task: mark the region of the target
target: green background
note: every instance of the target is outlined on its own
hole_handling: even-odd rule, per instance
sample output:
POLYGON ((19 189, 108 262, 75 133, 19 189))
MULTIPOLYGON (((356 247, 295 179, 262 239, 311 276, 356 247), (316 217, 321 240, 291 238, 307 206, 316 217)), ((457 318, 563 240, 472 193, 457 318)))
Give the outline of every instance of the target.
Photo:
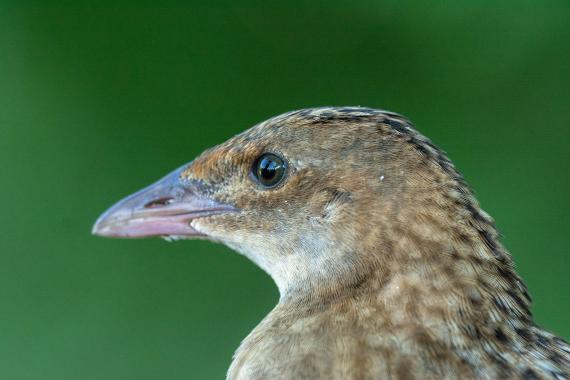
POLYGON ((263 3, 227 1, 198 4, 167 2, 89 6, 81 2, 40 3, 0 3, 0 379, 222 379, 237 345, 277 301, 278 293, 270 278, 246 259, 220 245, 199 241, 170 244, 160 240, 121 241, 90 236, 91 223, 113 202, 162 176, 208 148, 268 117, 297 108, 326 105, 362 105, 396 111, 413 118, 419 130, 445 149, 475 190, 485 210, 494 216, 520 272, 530 287, 537 322, 563 337, 570 338, 569 260, 570 68, 570 5, 567 1, 379 2, 381 1, 331 1, 263 3))

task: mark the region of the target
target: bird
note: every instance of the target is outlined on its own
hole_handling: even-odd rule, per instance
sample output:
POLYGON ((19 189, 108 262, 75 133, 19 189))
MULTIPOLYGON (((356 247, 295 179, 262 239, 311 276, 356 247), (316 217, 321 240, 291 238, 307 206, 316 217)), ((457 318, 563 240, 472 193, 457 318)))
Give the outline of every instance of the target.
POLYGON ((480 206, 468 184, 445 153, 419 132, 408 119, 394 112, 357 106, 309 108, 288 112, 264 121, 208 150, 154 184, 118 202, 98 219, 92 231, 99 236, 122 238, 163 237, 170 240, 205 239, 222 243, 247 257, 272 277, 280 293, 277 305, 240 344, 227 373, 228 380, 263 379, 570 379, 570 344, 538 326, 533 320, 530 295, 501 239, 493 219, 480 206))

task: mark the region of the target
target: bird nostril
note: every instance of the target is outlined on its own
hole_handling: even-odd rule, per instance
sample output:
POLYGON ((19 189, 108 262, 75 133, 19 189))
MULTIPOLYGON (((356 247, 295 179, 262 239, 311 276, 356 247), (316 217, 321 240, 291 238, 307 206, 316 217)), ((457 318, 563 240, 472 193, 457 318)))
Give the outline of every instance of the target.
POLYGON ((153 208, 166 206, 172 203, 174 198, 170 197, 163 197, 151 201, 145 204, 143 208, 153 208))

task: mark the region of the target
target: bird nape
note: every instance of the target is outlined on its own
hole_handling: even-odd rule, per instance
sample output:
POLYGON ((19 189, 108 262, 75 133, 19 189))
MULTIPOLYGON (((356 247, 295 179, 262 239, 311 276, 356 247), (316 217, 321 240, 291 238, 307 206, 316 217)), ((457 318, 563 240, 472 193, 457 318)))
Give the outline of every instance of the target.
POLYGON ((570 345, 535 325, 530 310, 531 301, 526 287, 514 268, 511 256, 501 243, 493 219, 481 209, 467 184, 444 153, 413 128, 410 122, 396 113, 358 107, 324 107, 290 112, 265 121, 209 150, 160 181, 116 204, 97 221, 93 230, 96 235, 125 238, 159 236, 175 239, 202 238, 222 242, 253 261, 273 278, 281 292, 278 304, 240 345, 228 372, 228 379, 568 379, 570 375, 570 345))

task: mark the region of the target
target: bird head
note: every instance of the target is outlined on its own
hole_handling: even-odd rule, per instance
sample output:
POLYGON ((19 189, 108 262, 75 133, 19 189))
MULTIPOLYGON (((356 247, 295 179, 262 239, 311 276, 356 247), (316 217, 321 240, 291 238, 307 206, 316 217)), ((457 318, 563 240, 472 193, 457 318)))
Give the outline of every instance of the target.
POLYGON ((220 242, 247 256, 273 277, 283 297, 300 292, 337 291, 344 286, 357 286, 373 271, 387 274, 401 266, 413 266, 430 259, 432 253, 443 257, 455 254, 449 242, 481 241, 481 232, 476 228, 465 228, 477 213, 476 224, 493 224, 477 206, 468 189, 445 155, 415 130, 407 120, 394 113, 358 107, 337 108, 329 107, 295 111, 272 118, 209 150, 156 183, 120 201, 100 217, 92 232, 102 236, 130 238, 161 236, 174 239, 203 238, 220 242))

